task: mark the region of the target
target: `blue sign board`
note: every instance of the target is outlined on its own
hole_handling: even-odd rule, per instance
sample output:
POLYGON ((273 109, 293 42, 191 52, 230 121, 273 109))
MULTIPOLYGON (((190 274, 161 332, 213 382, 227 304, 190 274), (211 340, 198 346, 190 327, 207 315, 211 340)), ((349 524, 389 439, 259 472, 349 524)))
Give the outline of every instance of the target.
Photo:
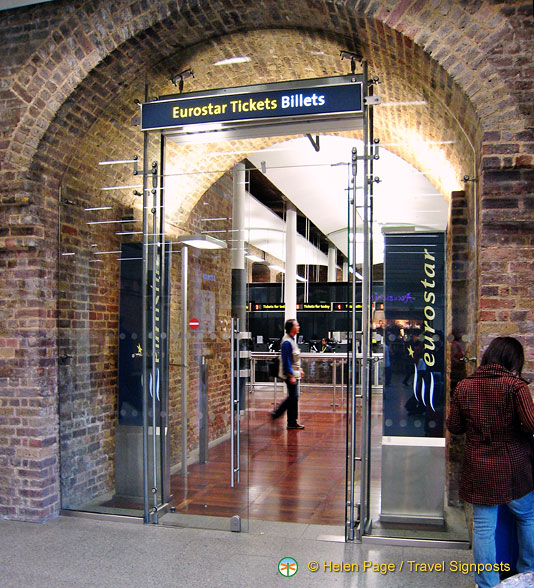
POLYGON ((198 92, 163 98, 141 105, 141 130, 145 131, 201 125, 264 121, 279 121, 287 117, 293 121, 316 115, 353 115, 363 112, 363 85, 359 76, 341 76, 334 78, 306 80, 298 82, 269 84, 261 86, 247 86, 207 92, 198 92))
POLYGON ((386 363, 384 405, 384 435, 390 436, 433 437, 442 437, 444 433, 445 331, 445 271, 446 261, 444 232, 428 233, 386 234, 385 239, 385 296, 384 354, 389 359, 386 363))

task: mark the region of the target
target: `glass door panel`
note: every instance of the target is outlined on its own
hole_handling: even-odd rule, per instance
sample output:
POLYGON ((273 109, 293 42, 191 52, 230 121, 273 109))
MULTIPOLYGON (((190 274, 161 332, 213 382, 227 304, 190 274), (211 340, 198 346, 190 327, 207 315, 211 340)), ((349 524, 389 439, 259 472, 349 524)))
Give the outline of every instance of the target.
POLYGON ((251 445, 250 482, 251 518, 329 526, 329 534, 342 537, 345 517, 346 413, 347 353, 351 336, 349 294, 347 287, 348 225, 348 192, 350 188, 350 147, 353 142, 349 138, 322 135, 318 152, 306 137, 279 137, 275 143, 247 156, 251 166, 251 220, 248 243, 251 261, 249 303, 254 367, 251 388, 251 445), (278 356, 286 318, 297 318, 300 328, 298 339, 305 376, 299 384, 298 419, 305 431, 286 430, 286 414, 272 422, 270 414, 286 397, 286 385, 272 369, 273 359, 278 356), (288 200, 297 208, 296 262, 297 266, 297 306, 291 314, 286 314, 285 290, 288 253, 286 240, 288 200))
MULTIPOLYGON (((383 273, 383 290, 371 292, 372 325, 384 351, 383 382, 380 392, 372 398, 370 463, 371 467, 371 487, 370 510, 372 521, 371 535, 375 537, 437 540, 451 542, 458 547, 467 545, 468 535, 463 510, 448 503, 446 473, 452 464, 447 455, 444 424, 446 406, 447 358, 447 332, 450 328, 451 307, 447 308, 447 299, 462 309, 456 316, 464 320, 466 332, 469 314, 463 310, 469 305, 462 288, 447 293, 447 238, 450 193, 464 188, 451 171, 449 144, 462 143, 466 155, 471 152, 464 133, 452 117, 444 133, 425 143, 419 137, 391 128, 388 141, 380 144, 380 159, 374 162, 374 173, 380 177, 380 183, 373 184, 373 270, 383 273), (401 144, 414 154, 415 167, 410 166, 393 153, 401 144)), ((432 117, 432 111, 427 102, 412 102, 389 106, 414 109, 420 117, 432 117)), ((465 161, 467 170, 475 161, 465 161)), ((375 116, 380 117, 380 108, 375 108, 375 116)))
POLYGON ((247 441, 248 432, 246 399, 248 376, 248 352, 247 317, 244 306, 246 281, 244 265, 240 272, 233 259, 238 233, 232 227, 235 194, 233 162, 239 161, 233 153, 223 161, 216 154, 221 151, 237 151, 235 147, 229 150, 216 144, 204 145, 179 145, 166 138, 163 179, 163 236, 168 252, 168 329, 165 333, 168 361, 166 402, 163 410, 165 438, 162 446, 164 490, 160 520, 162 524, 244 531, 248 528, 248 460, 247 441))
MULTIPOLYGON (((130 124, 129 115, 112 103, 90 133, 80 141, 78 148, 81 155, 73 158, 77 166, 66 171, 59 198, 58 338, 60 353, 58 382, 59 394, 60 467, 62 509, 99 513, 144 516, 143 403, 142 366, 143 345, 142 306, 143 279, 142 272, 143 182, 141 173, 144 157, 157 162, 160 155, 158 146, 143 153, 142 135, 130 124), (94 137, 106 134, 110 120, 123 129, 125 146, 110 153, 106 143, 94 137)), ((143 98, 145 88, 131 86, 132 98, 143 98)))

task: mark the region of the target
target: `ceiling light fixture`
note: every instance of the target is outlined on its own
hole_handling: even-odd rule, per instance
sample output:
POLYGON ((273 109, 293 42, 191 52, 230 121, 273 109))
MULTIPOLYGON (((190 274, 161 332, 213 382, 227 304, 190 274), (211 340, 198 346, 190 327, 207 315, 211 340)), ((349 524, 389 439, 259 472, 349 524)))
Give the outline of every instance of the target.
MULTIPOLYGON (((355 276, 358 280, 363 281, 363 277, 360 273, 356 271, 355 274, 355 276)), ((352 267, 349 267, 349 272, 352 273, 354 271, 352 267)))
POLYGON ((220 66, 236 64, 244 63, 252 61, 250 60, 252 59, 248 56, 237 56, 239 57, 234 57, 221 60, 212 64, 215 66, 220 66))
POLYGON ((269 269, 285 273, 285 269, 280 266, 273 264, 268 265, 269 269))
POLYGON ((184 84, 184 80, 190 77, 194 77, 193 69, 189 68, 179 73, 174 75, 170 80, 173 85, 178 86, 180 94, 183 92, 184 84))
POLYGON ((188 235, 182 236, 178 238, 178 242, 193 247, 200 249, 227 249, 227 244, 223 241, 206 234, 196 234, 194 235, 188 235))
POLYGON ((248 253, 248 254, 245 255, 246 258, 254 262, 264 262, 266 261, 262 258, 256 255, 248 253))

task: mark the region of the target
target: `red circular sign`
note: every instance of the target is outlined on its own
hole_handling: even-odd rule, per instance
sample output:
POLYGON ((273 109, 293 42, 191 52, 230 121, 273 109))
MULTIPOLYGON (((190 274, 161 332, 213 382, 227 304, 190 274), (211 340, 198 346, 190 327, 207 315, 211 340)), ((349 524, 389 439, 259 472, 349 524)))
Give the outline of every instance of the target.
POLYGON ((194 318, 193 318, 189 320, 189 325, 191 329, 196 329, 199 327, 200 323, 198 319, 194 318))

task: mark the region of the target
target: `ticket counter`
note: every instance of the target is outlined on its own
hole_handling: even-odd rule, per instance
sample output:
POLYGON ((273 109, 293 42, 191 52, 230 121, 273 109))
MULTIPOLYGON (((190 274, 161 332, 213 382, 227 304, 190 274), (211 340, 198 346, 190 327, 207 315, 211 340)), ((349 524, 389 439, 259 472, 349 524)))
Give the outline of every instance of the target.
MULTIPOLYGON (((331 391, 333 410, 344 403, 346 382, 348 381, 348 363, 350 359, 350 355, 346 353, 301 353, 301 359, 306 376, 302 383, 303 388, 322 389, 327 393, 331 391)), ((260 385, 265 386, 265 373, 268 373, 268 366, 275 358, 279 357, 279 353, 273 352, 251 352, 250 356, 251 364, 250 393, 254 393, 255 388, 260 385), (262 365, 267 365, 267 370, 261 369, 262 365)), ((382 370, 383 354, 375 354, 373 358, 372 387, 378 387, 382 385, 382 370)), ((273 392, 275 401, 280 389, 279 385, 284 383, 280 379, 270 376, 269 383, 274 381, 273 392)), ((359 372, 358 368, 357 385, 360 385, 359 372)), ((361 361, 361 355, 357 354, 357 360, 361 361)), ((285 390, 281 389, 284 394, 285 390)), ((355 365, 359 366, 359 362, 355 365)))

